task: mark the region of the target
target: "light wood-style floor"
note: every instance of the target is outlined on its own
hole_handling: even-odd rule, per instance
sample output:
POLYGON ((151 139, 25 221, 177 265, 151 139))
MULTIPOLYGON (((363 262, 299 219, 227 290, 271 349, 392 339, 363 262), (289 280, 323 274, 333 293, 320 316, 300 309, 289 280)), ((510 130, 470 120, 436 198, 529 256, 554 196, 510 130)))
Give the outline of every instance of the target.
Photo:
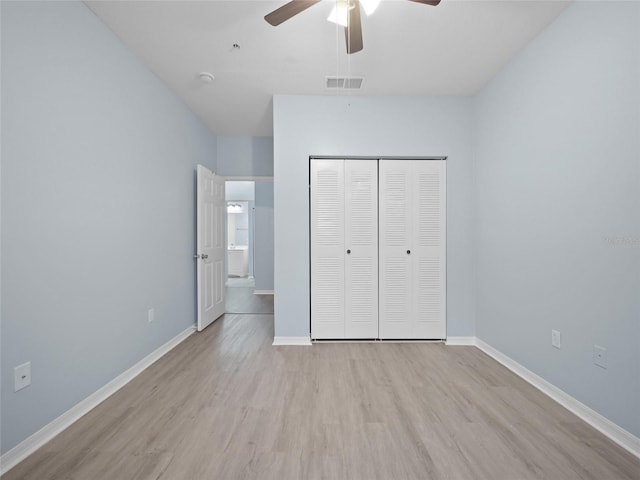
POLYGON ((440 344, 317 344, 311 347, 272 347, 272 315, 226 315, 200 334, 192 336, 125 387, 10 472, 4 479, 74 479, 101 480, 164 479, 175 480, 282 479, 383 480, 422 479, 479 479, 502 480, 531 479, 640 479, 640 461, 473 347, 447 347, 440 344))
POLYGON ((253 287, 234 287, 226 286, 226 300, 225 309, 227 313, 242 314, 258 313, 263 314, 274 314, 274 295, 255 295, 253 287))

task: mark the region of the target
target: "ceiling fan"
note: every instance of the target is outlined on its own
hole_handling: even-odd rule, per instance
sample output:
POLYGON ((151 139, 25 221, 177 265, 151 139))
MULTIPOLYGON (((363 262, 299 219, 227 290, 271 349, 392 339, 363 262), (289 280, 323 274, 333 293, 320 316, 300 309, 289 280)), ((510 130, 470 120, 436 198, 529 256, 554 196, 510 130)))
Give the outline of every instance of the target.
MULTIPOLYGON (((336 4, 328 19, 329 20, 345 27, 345 34, 347 54, 355 53, 363 49, 360 5, 364 8, 367 15, 371 14, 379 4, 380 0, 336 0, 336 4)), ((278 25, 316 4, 323 0, 292 0, 281 7, 268 14, 264 17, 267 22, 273 26, 278 25)), ((408 0, 414 2, 433 6, 437 6, 441 0, 408 0)))

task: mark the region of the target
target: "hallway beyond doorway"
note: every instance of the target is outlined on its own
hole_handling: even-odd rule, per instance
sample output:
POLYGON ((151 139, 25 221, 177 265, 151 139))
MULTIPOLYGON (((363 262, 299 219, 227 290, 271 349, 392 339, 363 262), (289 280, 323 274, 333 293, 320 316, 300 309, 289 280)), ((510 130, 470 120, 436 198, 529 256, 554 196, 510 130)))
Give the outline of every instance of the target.
POLYGON ((226 283, 226 287, 249 287, 255 290, 255 279, 252 277, 228 277, 226 283))
POLYGON ((243 314, 272 314, 274 311, 274 299, 273 295, 254 295, 255 281, 252 277, 229 277, 226 283, 226 313, 243 314))

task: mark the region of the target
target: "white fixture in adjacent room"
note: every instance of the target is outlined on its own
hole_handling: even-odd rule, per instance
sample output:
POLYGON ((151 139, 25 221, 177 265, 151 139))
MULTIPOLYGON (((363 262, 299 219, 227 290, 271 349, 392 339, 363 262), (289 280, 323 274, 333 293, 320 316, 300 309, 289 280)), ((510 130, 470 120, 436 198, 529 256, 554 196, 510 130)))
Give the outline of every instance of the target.
POLYGON ((228 246, 228 276, 246 277, 248 273, 248 246, 228 246))
POLYGON ((227 212, 230 213, 242 213, 244 212, 243 207, 243 205, 238 203, 228 203, 227 208, 227 212))
POLYGON ((255 187, 255 181, 238 181, 228 180, 226 184, 227 216, 227 266, 226 273, 227 277, 253 278, 254 255, 255 247, 254 239, 255 187))

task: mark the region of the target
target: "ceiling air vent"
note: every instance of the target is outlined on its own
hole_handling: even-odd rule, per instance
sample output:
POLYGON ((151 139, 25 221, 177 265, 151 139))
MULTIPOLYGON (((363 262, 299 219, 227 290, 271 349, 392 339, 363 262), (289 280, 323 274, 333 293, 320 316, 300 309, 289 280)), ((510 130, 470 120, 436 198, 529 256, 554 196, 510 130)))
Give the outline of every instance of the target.
POLYGON ((361 89, 364 78, 362 77, 346 77, 328 76, 324 78, 326 82, 325 85, 326 89, 361 89))

